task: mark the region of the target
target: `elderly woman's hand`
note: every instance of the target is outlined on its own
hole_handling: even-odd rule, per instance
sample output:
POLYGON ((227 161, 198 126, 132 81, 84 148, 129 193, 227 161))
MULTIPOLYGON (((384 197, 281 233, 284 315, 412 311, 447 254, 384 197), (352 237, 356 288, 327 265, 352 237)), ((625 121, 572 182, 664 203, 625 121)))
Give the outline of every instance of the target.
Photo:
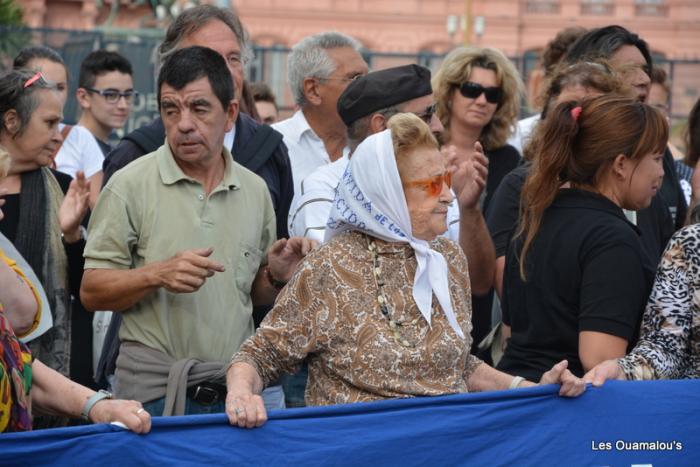
POLYGON ((87 213, 89 205, 90 187, 90 181, 86 179, 85 175, 82 171, 78 171, 75 179, 71 181, 69 188, 60 207, 58 215, 61 230, 67 243, 74 243, 80 240, 80 225, 84 217, 87 213))
POLYGON ((480 143, 476 142, 472 151, 468 153, 461 152, 453 145, 445 146, 441 149, 447 169, 452 173, 453 189, 461 209, 471 209, 478 208, 479 199, 485 187, 488 174, 488 160, 484 154, 483 149, 480 143))
POLYGON ((124 424, 128 429, 137 433, 148 433, 151 428, 151 415, 143 408, 141 403, 133 400, 119 400, 103 399, 95 404, 91 409, 88 415, 90 419, 93 423, 106 423, 119 422, 124 424))
POLYGON ((262 397, 251 392, 245 392, 234 390, 227 392, 226 405, 226 413, 229 419, 230 425, 236 425, 242 428, 252 428, 262 426, 267 420, 267 414, 262 397))
POLYGON ((585 384, 584 380, 575 376, 567 369, 568 363, 565 359, 555 365, 550 370, 543 374, 539 382, 540 385, 551 384, 561 384, 559 396, 576 397, 582 394, 585 390, 585 384))
POLYGON ((585 374, 583 378, 586 383, 592 383, 594 386, 599 387, 603 385, 606 380, 613 379, 624 380, 626 379, 625 375, 616 359, 612 359, 601 362, 585 374))

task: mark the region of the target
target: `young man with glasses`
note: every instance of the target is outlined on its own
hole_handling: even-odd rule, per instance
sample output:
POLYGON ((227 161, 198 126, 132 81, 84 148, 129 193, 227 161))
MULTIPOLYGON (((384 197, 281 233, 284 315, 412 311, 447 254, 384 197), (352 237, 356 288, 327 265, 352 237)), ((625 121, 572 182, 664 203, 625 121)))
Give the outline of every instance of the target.
POLYGON ((113 131, 124 127, 131 111, 134 100, 138 94, 133 88, 133 73, 131 63, 119 53, 103 50, 98 50, 89 54, 82 62, 79 77, 79 86, 76 92, 76 96, 82 112, 78 125, 87 128, 95 137, 104 155, 108 154, 111 149, 108 140, 113 131))

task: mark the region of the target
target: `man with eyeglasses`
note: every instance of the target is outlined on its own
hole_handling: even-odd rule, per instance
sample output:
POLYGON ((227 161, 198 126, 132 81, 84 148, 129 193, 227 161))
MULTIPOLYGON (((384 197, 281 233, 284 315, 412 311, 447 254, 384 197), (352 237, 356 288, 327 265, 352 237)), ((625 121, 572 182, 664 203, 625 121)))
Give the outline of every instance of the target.
POLYGON ((112 149, 108 141, 114 130, 122 129, 127 121, 132 109, 132 105, 137 93, 133 88, 133 73, 131 63, 124 57, 118 53, 104 50, 98 50, 89 54, 83 61, 80 68, 79 81, 76 97, 82 113, 77 124, 88 129, 96 139, 105 157, 112 149))
POLYGON ((296 104, 300 109, 290 118, 277 123, 272 127, 284 135, 284 141, 289 151, 289 157, 291 162, 295 197, 303 194, 302 181, 316 169, 337 160, 348 153, 346 130, 336 108, 340 96, 352 81, 368 73, 368 66, 360 54, 360 45, 357 40, 337 32, 324 32, 305 38, 294 46, 289 55, 287 64, 288 80, 296 104))
MULTIPOLYGON (((232 78, 235 99, 240 103, 244 79, 244 65, 253 56, 240 19, 234 10, 210 5, 198 5, 182 12, 168 28, 163 42, 158 50, 161 63, 179 49, 191 46, 201 46, 211 48, 224 58, 232 78)), ((277 238, 287 237, 286 219, 293 194, 291 169, 286 147, 282 141, 282 135, 265 125, 261 125, 243 112, 237 112, 234 127, 226 133, 224 144, 232 153, 236 161, 264 179, 269 189, 277 219, 277 238)), ((157 149, 165 139, 165 130, 161 119, 157 118, 150 124, 136 130, 124 137, 119 144, 107 157, 104 164, 104 185, 115 172, 136 159, 157 149)))

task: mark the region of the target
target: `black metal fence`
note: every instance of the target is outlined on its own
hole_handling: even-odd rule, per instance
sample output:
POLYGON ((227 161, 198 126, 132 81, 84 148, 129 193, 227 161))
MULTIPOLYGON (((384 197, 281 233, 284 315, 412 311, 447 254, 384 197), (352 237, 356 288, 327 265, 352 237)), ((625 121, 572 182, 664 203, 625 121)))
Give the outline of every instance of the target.
MULTIPOLYGON (((163 30, 104 30, 86 31, 0 27, 0 69, 9 67, 13 58, 22 47, 32 44, 45 44, 57 50, 63 57, 70 72, 69 81, 69 95, 73 95, 77 85, 77 77, 81 61, 90 52, 101 48, 117 51, 129 59, 134 67, 134 84, 140 95, 134 104, 134 109, 124 130, 128 132, 152 120, 157 113, 157 104, 155 88, 157 68, 157 48, 164 34, 163 30)), ((286 63, 289 50, 281 47, 254 47, 255 58, 247 64, 246 75, 249 81, 266 81, 276 95, 280 108, 288 113, 293 109, 293 99, 286 83, 286 63)), ((666 69, 673 85, 670 101, 671 114, 675 120, 685 119, 700 94, 700 60, 656 61, 666 69)), ((363 54, 371 69, 380 69, 412 63, 417 63, 436 71, 444 56, 425 52, 413 54, 384 53, 367 50, 363 54)), ((521 56, 511 58, 525 79, 537 65, 537 56, 533 53, 527 53, 521 56)), ((70 98, 64 110, 66 122, 75 122, 78 112, 76 100, 70 98)))

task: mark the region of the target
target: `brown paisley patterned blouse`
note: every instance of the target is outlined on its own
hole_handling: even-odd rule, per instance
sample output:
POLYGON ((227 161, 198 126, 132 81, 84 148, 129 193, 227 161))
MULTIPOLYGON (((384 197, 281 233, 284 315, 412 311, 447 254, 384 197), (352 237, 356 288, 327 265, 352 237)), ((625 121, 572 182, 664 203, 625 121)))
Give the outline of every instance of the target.
POLYGON ((380 311, 377 286, 372 269, 373 257, 368 248, 370 237, 358 232, 349 232, 340 235, 308 255, 285 289, 281 292, 273 309, 264 320, 254 336, 248 339, 234 357, 232 362, 246 362, 255 368, 266 386, 284 372, 293 372, 305 358, 308 362, 309 378, 305 394, 307 405, 321 405, 368 401, 387 398, 441 395, 468 391, 466 381, 481 361, 469 353, 471 342, 471 299, 466 257, 456 243, 440 238, 433 241, 430 247, 443 254, 449 266, 449 284, 453 307, 467 340, 460 339, 449 325, 437 299, 433 297, 432 327, 422 318, 412 295, 412 287, 416 264, 415 254, 407 243, 391 243, 373 239, 379 254, 379 275, 394 320, 407 323, 419 318, 415 324, 401 327, 401 335, 412 347, 403 346, 396 338, 387 318, 380 311))

